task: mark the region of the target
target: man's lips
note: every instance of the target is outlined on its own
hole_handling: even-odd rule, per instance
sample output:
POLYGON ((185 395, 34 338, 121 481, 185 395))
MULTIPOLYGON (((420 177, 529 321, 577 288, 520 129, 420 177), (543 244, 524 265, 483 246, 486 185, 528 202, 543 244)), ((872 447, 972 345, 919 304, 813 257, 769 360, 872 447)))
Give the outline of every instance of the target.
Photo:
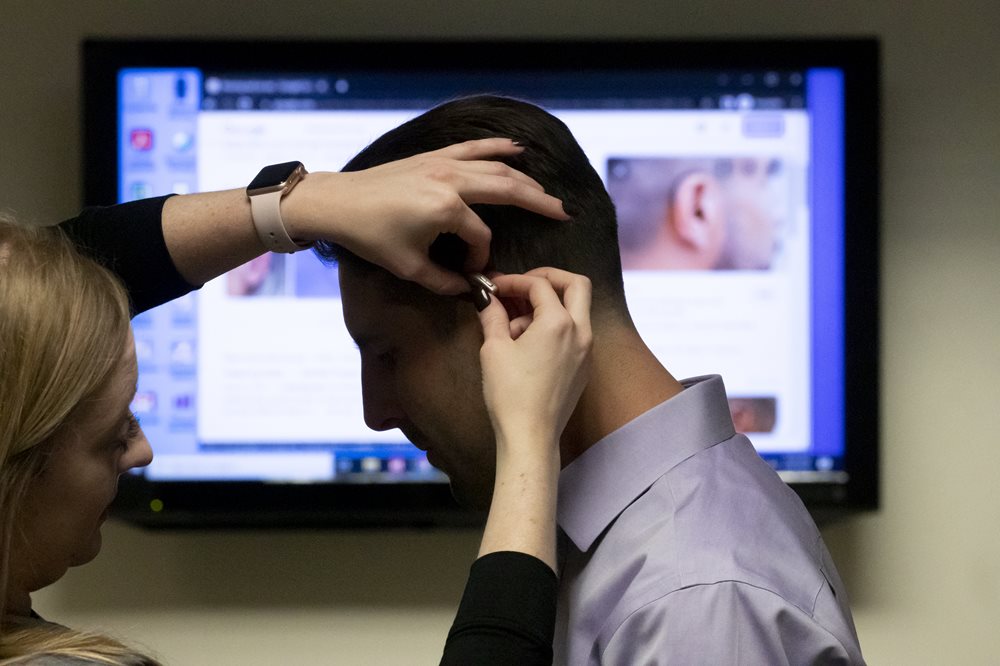
POLYGON ((426 453, 426 458, 431 465, 441 470, 441 468, 435 452, 432 447, 432 444, 428 442, 426 438, 421 435, 414 435, 414 433, 403 431, 413 446, 426 453))
POLYGON ((427 451, 426 456, 427 461, 435 468, 443 472, 447 473, 442 466, 441 461, 438 459, 433 450, 429 450, 431 451, 427 451))
POLYGON ((421 433, 412 428, 400 428, 400 430, 415 447, 422 451, 427 451, 431 448, 429 443, 427 443, 427 438, 421 433))

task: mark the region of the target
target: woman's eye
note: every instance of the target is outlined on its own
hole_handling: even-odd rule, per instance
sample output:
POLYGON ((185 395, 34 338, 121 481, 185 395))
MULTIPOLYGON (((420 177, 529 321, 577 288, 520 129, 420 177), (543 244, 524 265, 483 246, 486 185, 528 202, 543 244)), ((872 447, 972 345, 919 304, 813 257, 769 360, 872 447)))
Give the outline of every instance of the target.
POLYGON ((138 418, 134 414, 130 413, 128 419, 127 429, 116 443, 116 448, 127 449, 129 443, 139 435, 141 428, 138 418))

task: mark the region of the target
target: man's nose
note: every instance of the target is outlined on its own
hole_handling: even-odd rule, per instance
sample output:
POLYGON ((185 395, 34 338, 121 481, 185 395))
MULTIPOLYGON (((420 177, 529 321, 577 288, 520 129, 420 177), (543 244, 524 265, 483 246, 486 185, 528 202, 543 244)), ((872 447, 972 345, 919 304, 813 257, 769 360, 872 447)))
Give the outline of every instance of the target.
POLYGON ((370 363, 362 361, 362 387, 365 423, 371 429, 377 431, 384 431, 399 427, 404 420, 404 414, 397 398, 394 383, 384 370, 379 369, 376 363, 370 363))

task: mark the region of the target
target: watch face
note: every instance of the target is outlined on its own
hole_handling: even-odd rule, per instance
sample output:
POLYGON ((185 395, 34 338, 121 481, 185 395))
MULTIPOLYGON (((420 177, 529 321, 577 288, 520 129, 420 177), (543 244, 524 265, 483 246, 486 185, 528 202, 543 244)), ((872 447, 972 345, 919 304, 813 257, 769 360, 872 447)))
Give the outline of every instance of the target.
POLYGON ((291 179, 295 176, 297 171, 304 170, 302 163, 297 161, 275 164, 264 167, 247 187, 247 193, 251 196, 284 189, 291 179))

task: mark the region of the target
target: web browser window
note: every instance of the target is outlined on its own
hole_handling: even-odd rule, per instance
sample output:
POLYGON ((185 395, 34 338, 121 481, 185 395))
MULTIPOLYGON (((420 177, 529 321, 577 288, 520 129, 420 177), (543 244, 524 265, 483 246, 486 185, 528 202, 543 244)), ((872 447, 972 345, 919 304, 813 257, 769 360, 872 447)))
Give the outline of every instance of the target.
MULTIPOLYGON (((651 73, 639 76, 498 73, 490 85, 454 74, 398 77, 369 73, 310 73, 273 75, 177 69, 124 69, 119 76, 120 200, 245 186, 263 165, 300 159, 310 170, 337 170, 375 138, 434 105, 464 92, 500 92, 538 103, 566 122, 604 181, 617 207, 627 299, 637 327, 655 354, 679 377, 722 373, 737 429, 747 432, 762 456, 782 473, 831 480, 843 473, 842 385, 830 379, 842 365, 842 325, 828 306, 840 296, 842 165, 841 74, 836 70, 651 73)), ((134 408, 159 451, 147 474, 151 479, 236 479, 397 483, 445 479, 399 431, 373 432, 363 424, 359 356, 343 324, 337 270, 306 251, 293 255, 267 254, 205 285, 197 292, 137 317, 135 326, 141 380, 134 408)))

